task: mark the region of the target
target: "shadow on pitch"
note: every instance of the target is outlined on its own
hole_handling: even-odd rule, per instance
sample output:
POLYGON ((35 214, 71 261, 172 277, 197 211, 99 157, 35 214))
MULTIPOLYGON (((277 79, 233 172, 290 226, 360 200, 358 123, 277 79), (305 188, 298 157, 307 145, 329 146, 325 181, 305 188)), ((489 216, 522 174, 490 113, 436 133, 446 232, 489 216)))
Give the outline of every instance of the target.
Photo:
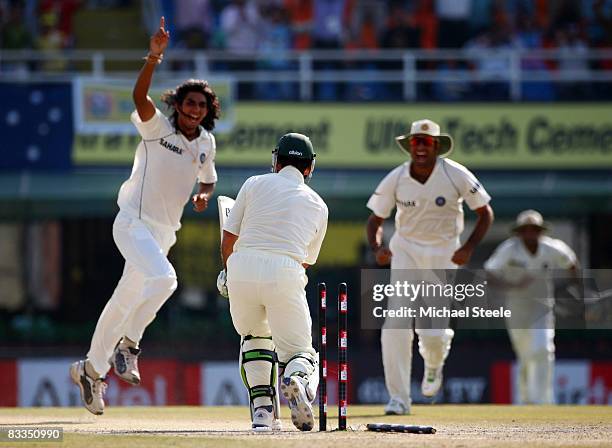
POLYGON ((86 421, 78 420, 80 421, 68 420, 54 420, 50 421, 37 421, 29 422, 11 423, 10 426, 25 426, 46 425, 79 425, 97 423, 96 421, 86 421))
POLYGON ((147 434, 154 435, 175 434, 212 435, 266 435, 268 436, 281 435, 285 436, 291 434, 302 435, 313 434, 317 434, 319 431, 313 431, 305 432, 289 430, 273 431, 269 431, 257 433, 251 430, 217 430, 195 429, 186 429, 182 430, 117 430, 95 431, 96 434, 103 435, 134 435, 147 434))

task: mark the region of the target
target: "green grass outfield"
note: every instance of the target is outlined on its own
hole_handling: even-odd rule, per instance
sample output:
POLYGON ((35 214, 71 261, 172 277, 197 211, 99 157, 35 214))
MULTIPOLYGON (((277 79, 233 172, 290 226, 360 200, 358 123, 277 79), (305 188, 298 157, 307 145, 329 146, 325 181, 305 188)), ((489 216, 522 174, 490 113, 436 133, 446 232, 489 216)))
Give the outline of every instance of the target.
MULTIPOLYGON (((490 405, 414 405, 410 416, 383 416, 382 406, 349 406, 348 432, 335 431, 302 433, 295 430, 289 419, 283 418, 283 431, 264 434, 251 433, 248 407, 109 407, 103 416, 94 416, 81 408, 0 408, 0 425, 27 428, 62 427, 64 431, 63 442, 32 443, 28 442, 0 443, 0 446, 30 447, 35 446, 49 448, 56 446, 69 447, 235 447, 243 448, 290 447, 324 448, 331 447, 370 448, 401 447, 539 447, 612 447, 612 406, 512 406, 490 405), (365 431, 365 424, 373 422, 399 423, 434 426, 438 432, 430 435, 379 433, 365 431)), ((333 428, 337 426, 335 409, 331 409, 327 425, 333 428)), ((288 409, 283 409, 283 417, 289 416, 288 409)))

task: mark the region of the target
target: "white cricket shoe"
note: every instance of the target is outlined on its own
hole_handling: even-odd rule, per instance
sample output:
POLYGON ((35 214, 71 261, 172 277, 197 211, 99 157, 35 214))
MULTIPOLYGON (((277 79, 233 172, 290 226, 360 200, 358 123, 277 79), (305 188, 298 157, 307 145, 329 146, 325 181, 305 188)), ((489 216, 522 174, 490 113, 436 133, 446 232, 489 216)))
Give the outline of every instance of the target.
POLYGON ((437 368, 425 368, 425 370, 421 386, 421 390, 422 394, 426 397, 434 397, 438 392, 442 384, 443 375, 442 374, 442 367, 437 368))
POLYGON ((105 405, 103 397, 107 387, 107 385, 102 378, 95 379, 86 374, 85 367, 85 359, 72 364, 70 368, 70 375, 72 380, 79 388, 82 401, 87 410, 96 415, 103 415, 105 405))
POLYGON ((273 406, 259 406, 254 410, 252 422, 252 430, 256 432, 263 432, 272 431, 274 428, 275 421, 273 413, 273 406))
POLYGON ((293 376, 283 378, 280 385, 283 396, 288 400, 291 413, 292 421, 296 428, 302 431, 309 431, 313 429, 315 422, 311 403, 307 396, 306 390, 298 377, 293 376))
POLYGON ((400 398, 392 397, 385 407, 384 411, 386 415, 405 415, 410 413, 410 410, 400 398))
POLYGON ((133 385, 137 385, 140 383, 141 379, 138 367, 138 357, 140 353, 140 350, 132 347, 122 348, 119 343, 115 348, 111 361, 116 375, 125 381, 133 385))

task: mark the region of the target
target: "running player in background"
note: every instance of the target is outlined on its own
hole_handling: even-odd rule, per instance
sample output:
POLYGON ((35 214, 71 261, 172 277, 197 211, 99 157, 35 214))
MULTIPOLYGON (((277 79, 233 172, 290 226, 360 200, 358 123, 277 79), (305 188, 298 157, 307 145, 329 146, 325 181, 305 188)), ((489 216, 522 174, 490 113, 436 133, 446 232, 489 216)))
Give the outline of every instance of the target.
POLYGON ((518 378, 519 399, 522 404, 554 404, 553 376, 555 353, 554 339, 555 331, 553 277, 555 270, 568 270, 571 278, 577 279, 577 259, 575 253, 563 241, 543 235, 547 228, 540 213, 534 210, 525 210, 518 215, 513 232, 516 234, 499 245, 493 254, 484 264, 490 279, 489 284, 499 286, 506 291, 506 298, 511 301, 512 318, 507 319, 507 326, 512 345, 518 360, 519 370, 518 378))
MULTIPOLYGON (((476 247, 488 230, 493 220, 493 212, 489 205, 490 197, 475 176, 463 166, 446 158, 452 150, 453 143, 450 136, 440 133, 440 125, 430 120, 424 119, 412 123, 410 133, 396 138, 400 147, 411 156, 411 160, 394 169, 382 180, 366 205, 372 212, 367 223, 368 242, 375 254, 377 263, 382 266, 391 264, 391 283, 405 279, 406 275, 422 275, 415 270, 454 269, 467 263, 476 247), (476 227, 462 246, 459 239, 464 227, 462 204, 464 200, 477 216, 476 227), (389 217, 395 207, 395 230, 388 248, 383 245, 383 221, 389 217), (409 268, 412 274, 406 274, 409 268)), ((410 412, 411 398, 411 369, 414 320, 405 321, 387 318, 381 333, 382 354, 386 385, 391 399, 385 407, 385 414, 406 414, 410 412)), ((424 360, 424 375, 421 386, 422 394, 427 397, 434 397, 442 384, 442 369, 450 348, 454 331, 447 328, 448 320, 438 326, 421 328, 417 319, 416 332, 419 336, 419 351, 424 360)), ((389 308, 399 305, 390 297, 389 308)))
POLYGON ((90 412, 100 415, 104 410, 105 376, 112 365, 120 378, 132 384, 140 383, 137 359, 140 352, 139 344, 145 329, 153 320, 161 307, 177 288, 176 272, 166 256, 176 240, 175 233, 181 226, 180 222, 184 207, 190 198, 195 211, 202 212, 206 209, 213 193, 217 177, 215 166, 215 139, 211 133, 219 116, 220 110, 218 99, 206 81, 189 80, 163 95, 162 99, 174 112, 169 119, 158 109, 148 93, 155 68, 161 62, 170 37, 161 17, 159 30, 151 37, 148 54, 133 89, 133 99, 137 110, 130 117, 143 139, 137 148, 130 178, 121 185, 118 198, 119 212, 113 224, 114 241, 125 260, 123 275, 99 318, 86 359, 72 363, 70 370, 71 378, 80 389, 83 404, 90 412), (196 181, 198 185, 197 193, 192 194, 196 181))

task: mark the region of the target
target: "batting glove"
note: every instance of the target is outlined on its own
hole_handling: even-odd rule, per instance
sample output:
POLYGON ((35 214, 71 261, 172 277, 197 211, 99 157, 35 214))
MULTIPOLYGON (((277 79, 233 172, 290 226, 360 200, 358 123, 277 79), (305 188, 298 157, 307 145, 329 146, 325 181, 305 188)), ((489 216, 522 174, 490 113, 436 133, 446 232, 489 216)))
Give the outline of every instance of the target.
POLYGON ((227 286, 227 276, 225 268, 224 270, 221 270, 217 278, 217 287, 220 294, 222 296, 226 298, 230 298, 229 297, 227 286))

